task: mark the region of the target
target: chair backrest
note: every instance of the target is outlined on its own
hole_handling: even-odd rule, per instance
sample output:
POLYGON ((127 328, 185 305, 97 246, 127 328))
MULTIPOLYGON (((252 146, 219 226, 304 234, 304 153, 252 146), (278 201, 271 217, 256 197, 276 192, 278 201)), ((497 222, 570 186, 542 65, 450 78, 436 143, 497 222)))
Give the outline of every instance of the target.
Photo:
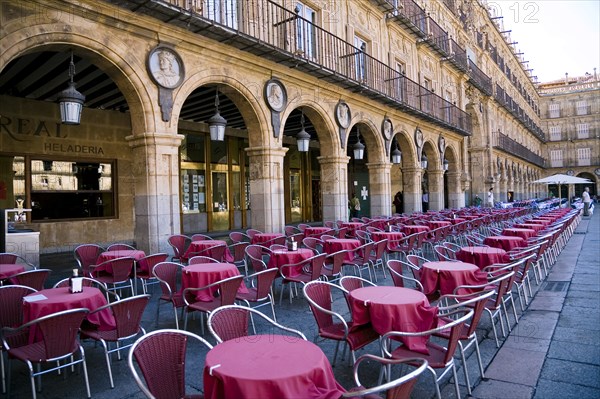
POLYGON ((96 264, 99 256, 104 250, 101 246, 94 244, 82 244, 74 249, 74 257, 82 271, 83 276, 89 276, 89 266, 96 264))
POLYGON ((342 227, 338 228, 336 236, 341 239, 342 239, 346 238, 347 232, 348 234, 349 228, 347 227, 342 227))
POLYGON ((152 273, 159 281, 163 295, 167 297, 171 298, 173 294, 179 290, 178 285, 178 275, 181 271, 183 265, 173 262, 166 261, 158 264, 152 269, 152 273))
POLYGON ((144 295, 139 295, 123 299, 95 309, 92 313, 98 313, 103 311, 106 309, 110 309, 115 319, 117 335, 113 338, 120 339, 134 336, 140 332, 140 325, 142 316, 150 298, 150 295, 146 294, 144 295))
MULTIPOLYGON (((263 319, 267 323, 270 328, 267 333, 272 334, 274 328, 294 334, 300 339, 307 340, 303 333, 297 330, 286 327, 278 323, 259 311, 251 308, 237 305, 226 305, 218 308, 209 314, 207 323, 210 331, 218 343, 233 339, 249 336, 249 322, 252 316, 253 318, 258 317, 263 319)), ((256 326, 256 321, 253 322, 256 326)))
POLYGON ((406 256, 407 260, 413 267, 411 270, 416 278, 420 281, 420 271, 422 267, 423 264, 430 261, 428 259, 418 255, 410 254, 406 256))
POLYGON ((401 359, 395 359, 385 358, 370 354, 366 354, 359 357, 354 364, 353 371, 354 379, 357 386, 349 391, 342 395, 342 398, 353 398, 364 397, 368 398, 375 397, 380 397, 377 394, 385 393, 385 399, 401 399, 410 398, 412 392, 419 376, 427 370, 428 364, 426 360, 421 358, 401 359), (388 381, 379 385, 368 388, 364 387, 360 380, 359 373, 360 365, 367 360, 369 369, 372 373, 373 367, 373 362, 378 363, 381 369, 385 368, 390 372, 396 369, 401 369, 403 374, 396 378, 388 375, 388 381), (417 368, 405 374, 406 367, 404 365, 417 366, 417 368))
POLYGON ((148 398, 186 398, 185 389, 186 384, 185 380, 186 356, 188 341, 197 341, 208 349, 212 349, 212 345, 198 335, 183 330, 165 329, 151 332, 140 337, 131 347, 128 356, 128 366, 138 386, 148 398), (144 380, 139 375, 133 362, 134 357, 144 380))
POLYGON ((43 289, 46 281, 51 271, 50 269, 38 269, 26 271, 10 276, 10 280, 14 282, 15 284, 30 287, 38 291, 43 289))
POLYGON ((285 228, 284 229, 285 235, 289 237, 290 236, 295 235, 302 232, 302 231, 295 226, 287 225, 283 227, 285 228))
POLYGON ((251 239, 251 237, 244 233, 240 232, 229 232, 229 237, 233 243, 245 242, 250 243, 251 239))
POLYGON ((137 267, 147 270, 149 275, 152 276, 152 270, 155 265, 162 262, 166 261, 168 257, 168 253, 158 253, 149 255, 137 260, 137 267))
POLYGON ((133 270, 135 259, 130 257, 122 257, 108 260, 98 265, 96 269, 92 272, 92 277, 96 277, 96 273, 95 270, 102 266, 103 266, 107 272, 111 274, 112 278, 112 282, 116 283, 120 282, 124 282, 129 280, 133 270))
POLYGON ((381 260, 383 261, 385 259, 385 255, 387 251, 388 245, 388 239, 384 239, 373 243, 375 244, 373 246, 373 250, 371 253, 371 257, 370 259, 374 261, 381 260))
POLYGON ((346 250, 342 250, 331 254, 327 254, 324 263, 324 267, 326 270, 326 274, 330 276, 338 275, 340 273, 343 266, 345 257, 347 252, 346 250))
POLYGON ((36 326, 43 343, 42 350, 36 353, 37 360, 44 360, 64 357, 73 353, 78 348, 77 339, 80 327, 89 310, 84 308, 77 308, 54 313, 32 320, 9 332, 18 334, 22 331, 28 331, 31 327, 36 326))
POLYGON ((327 227, 331 229, 337 229, 337 225, 335 221, 324 221, 323 223, 324 227, 327 227))
POLYGON ((258 271, 265 270, 267 267, 266 263, 262 260, 263 250, 266 248, 259 245, 248 245, 245 249, 246 256, 254 271, 258 271))
POLYGON ((309 304, 311 310, 316 321, 319 331, 322 331, 333 325, 334 321, 332 307, 332 287, 341 288, 331 283, 320 281, 312 281, 303 286, 303 293, 309 304))
POLYGON ((191 242, 191 238, 185 235, 177 234, 169 236, 168 241, 169 245, 170 245, 174 252, 173 260, 177 259, 181 260, 181 258, 185 253, 191 242))
POLYGON ((364 287, 365 285, 370 286, 376 286, 376 284, 366 279, 357 276, 353 276, 349 275, 350 276, 344 276, 340 279, 339 283, 342 288, 348 292, 351 292, 352 290, 364 287))
POLYGON ((136 248, 131 245, 122 243, 116 243, 112 244, 107 247, 107 251, 111 251, 130 250, 136 250, 136 248))
POLYGON ((442 245, 448 249, 449 250, 455 253, 459 251, 461 248, 461 246, 452 242, 445 241, 442 245))
POLYGON ((259 230, 255 229, 248 229, 247 228, 246 233, 251 239, 257 234, 263 233, 259 230))
POLYGON ((314 237, 305 237, 302 242, 305 247, 311 249, 316 253, 322 253, 323 251, 323 242, 321 239, 314 237))
POLYGON ((203 263, 219 263, 221 262, 217 259, 213 258, 209 256, 204 256, 199 255, 191 257, 188 261, 188 265, 191 265, 203 263))
POLYGON ((234 263, 243 262, 245 261, 246 254, 245 251, 246 247, 250 245, 249 242, 237 242, 228 246, 229 252, 232 254, 234 263))
MULTIPOLYGON (((188 256, 191 255, 192 257, 197 256, 207 256, 215 259, 221 262, 224 260, 225 250, 227 249, 227 245, 224 243, 219 244, 211 246, 198 251, 194 251, 193 253, 188 254, 188 256)), ((189 265, 189 259, 188 262, 189 265)))
POLYGON ((311 227, 310 225, 302 223, 299 223, 301 224, 297 224, 299 225, 297 226, 300 231, 304 233, 305 229, 311 227))
POLYGON ((16 263, 19 256, 17 254, 11 253, 0 253, 0 264, 14 264, 16 263))
POLYGON ((17 327, 21 325, 23 320, 23 297, 32 293, 36 292, 36 290, 30 287, 19 285, 8 285, 6 286, 0 286, 0 330, 5 327, 17 327))
POLYGON ((434 251, 440 261, 451 261, 456 260, 455 257, 454 253, 444 246, 442 245, 435 245, 434 247, 434 251))
POLYGON ((254 286, 256 290, 256 295, 255 300, 266 298, 270 293, 272 285, 274 280, 277 276, 279 272, 277 268, 271 268, 256 272, 244 278, 248 281, 254 281, 254 286))
POLYGON ((368 232, 364 230, 358 230, 358 229, 354 231, 356 237, 358 238, 362 245, 370 241, 371 241, 370 236, 368 232))
POLYGON ((191 236, 191 241, 200 241, 209 240, 213 240, 213 238, 209 236, 202 234, 196 233, 191 236))
POLYGON ((467 294, 455 295, 457 294, 447 294, 439 298, 438 305, 438 316, 442 316, 453 311, 452 310, 464 307, 468 307, 474 311, 468 327, 463 338, 471 337, 475 332, 484 310, 487 301, 494 295, 495 291, 494 289, 486 289, 481 291, 467 294))
POLYGON ((409 277, 402 274, 405 267, 408 271, 412 269, 412 265, 406 262, 398 260, 392 259, 387 262, 387 267, 390 272, 394 286, 399 287, 413 288, 406 285, 407 282, 412 282, 417 290, 423 292, 423 287, 420 281, 414 278, 409 277))

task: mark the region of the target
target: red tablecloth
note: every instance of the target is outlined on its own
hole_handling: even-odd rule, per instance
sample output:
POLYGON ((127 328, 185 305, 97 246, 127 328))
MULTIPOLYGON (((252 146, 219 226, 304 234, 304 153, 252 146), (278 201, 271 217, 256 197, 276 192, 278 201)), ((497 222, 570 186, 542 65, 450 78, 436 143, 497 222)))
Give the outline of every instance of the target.
MULTIPOLYGON (((79 293, 70 293, 68 287, 45 289, 28 295, 24 298, 23 307, 23 321, 24 323, 50 314, 66 310, 81 308, 86 308, 92 311, 107 304, 105 296, 99 289, 92 287, 83 287, 83 291, 79 293)), ((90 323, 97 325, 99 330, 110 330, 115 328, 116 324, 111 312, 107 309, 93 314, 88 314, 87 319, 90 323)), ((32 343, 35 339, 35 333, 30 332, 30 339, 32 343)))
POLYGON ((355 230, 362 228, 363 225, 364 227, 364 223, 356 222, 343 222, 340 227, 342 228, 346 227, 347 229, 348 227, 347 236, 352 237, 356 237, 355 230))
POLYGON ((117 250, 113 251, 106 251, 100 254, 97 261, 97 264, 113 259, 125 257, 129 257, 133 258, 137 260, 142 258, 146 256, 144 251, 138 250, 117 250))
POLYGON ((517 228, 531 229, 535 231, 536 233, 540 231, 545 229, 547 227, 543 224, 539 223, 535 223, 531 222, 533 223, 527 223, 515 224, 514 227, 517 228))
MULTIPOLYGON (((253 236, 251 240, 251 244, 258 245, 263 245, 263 243, 268 242, 275 239, 279 237, 285 237, 285 235, 278 233, 258 233, 253 236)), ((270 247, 270 243, 266 245, 270 247)))
MULTIPOLYGON (((391 331, 419 332, 429 330, 437 324, 437 307, 430 307, 429 302, 424 294, 413 289, 389 286, 369 286, 351 291, 349 295, 352 316, 354 324, 361 325, 371 322, 375 331, 382 335, 391 331)), ((404 337, 400 340, 412 350, 427 353, 426 343, 429 337, 404 337)))
POLYGON ((442 295, 449 294, 453 294, 454 289, 461 285, 480 285, 488 282, 486 273, 481 272, 479 268, 475 265, 470 263, 447 261, 440 261, 438 262, 427 262, 423 264, 421 271, 421 282, 424 288, 424 293, 428 295, 432 294, 439 290, 442 295))
MULTIPOLYGON (((269 261, 267 265, 268 268, 279 268, 283 265, 288 264, 294 264, 302 261, 313 256, 314 256, 314 252, 308 248, 299 248, 295 251, 282 250, 274 250, 271 255, 269 261)), ((302 273, 302 268, 300 267, 297 269, 287 270, 288 276, 294 276, 298 275, 302 273)))
POLYGON ((526 240, 529 238, 533 237, 536 235, 536 231, 534 229, 524 228, 506 228, 502 231, 502 235, 507 236, 515 236, 520 237, 526 240))
POLYGON ((457 217, 451 220, 452 225, 453 224, 456 224, 461 223, 467 220, 468 219, 463 218, 459 218, 457 217))
MULTIPOLYGON (((238 268, 234 264, 228 263, 201 263, 184 267, 182 274, 182 290, 186 288, 196 288, 203 287, 223 279, 240 275, 238 268)), ((213 296, 218 289, 217 285, 209 289, 196 291, 196 300, 208 302, 214 299, 213 296)), ((242 283, 237 291, 244 294, 249 292, 246 286, 242 283)))
POLYGON ((521 237, 517 236, 506 236, 503 235, 499 236, 489 236, 484 239, 484 244, 492 247, 504 249, 505 251, 509 251, 515 248, 528 246, 526 240, 521 237))
POLYGON ((430 231, 430 229, 428 226, 420 225, 405 225, 402 229, 402 230, 406 235, 410 235, 416 233, 430 231))
POLYGON ((320 348, 311 342, 294 337, 268 334, 253 336, 243 339, 233 339, 217 345, 206 354, 203 377, 205 398, 210 399, 232 398, 239 399, 279 399, 283 398, 324 399, 337 399, 346 391, 337 383, 328 360, 320 348))
POLYGON ((400 240, 404 237, 404 234, 400 232, 372 232, 371 235, 373 241, 377 242, 388 238, 387 249, 389 250, 397 248, 400 244, 400 240))
MULTIPOLYGON (((324 241, 323 247, 323 251, 328 254, 331 254, 342 250, 346 250, 351 251, 360 246, 360 241, 357 239, 329 239, 324 241)), ((353 257, 352 251, 345 254, 344 261, 351 261, 353 257)))
POLYGON ((456 254, 457 260, 477 265, 481 269, 492 264, 499 263, 506 263, 510 260, 505 250, 499 248, 489 247, 470 246, 468 247, 462 247, 456 254))
MULTIPOLYGON (((191 242, 188 248, 182 258, 185 262, 196 253, 203 251, 218 245, 227 245, 226 241, 220 240, 200 240, 191 242)), ((234 259, 229 249, 226 246, 224 253, 224 262, 233 262, 234 259)), ((206 251, 201 254, 203 256, 210 256, 210 251, 206 251)))
POLYGON ((445 221, 433 220, 427 222, 429 227, 432 229, 448 226, 452 224, 453 223, 449 221, 445 221))
POLYGON ((0 280, 5 279, 15 274, 25 271, 25 265, 19 264, 0 264, 0 280))
POLYGON ((544 226, 547 226, 551 224, 553 220, 549 219, 531 219, 526 221, 527 224, 533 223, 531 224, 540 224, 544 226))
POLYGON ((331 233, 332 228, 324 227, 307 227, 304 231, 305 237, 313 237, 320 238, 323 234, 327 233, 331 233))

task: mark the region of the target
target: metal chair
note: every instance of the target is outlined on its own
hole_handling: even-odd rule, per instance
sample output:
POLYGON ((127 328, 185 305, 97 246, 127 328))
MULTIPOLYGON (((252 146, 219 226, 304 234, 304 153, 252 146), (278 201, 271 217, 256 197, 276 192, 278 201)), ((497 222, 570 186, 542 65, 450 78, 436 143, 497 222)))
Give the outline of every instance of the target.
POLYGON ((135 295, 132 280, 131 278, 134 266, 135 259, 128 257, 122 257, 108 260, 97 265, 91 269, 90 273, 91 277, 113 287, 108 290, 114 291, 129 287, 133 296, 135 295))
POLYGON ((234 243, 245 242, 250 243, 251 241, 251 237, 244 233, 240 232, 230 232, 229 235, 230 240, 234 243))
POLYGON ((238 242, 232 244, 228 246, 229 251, 233 257, 233 262, 238 268, 243 270, 244 274, 248 275, 248 266, 246 260, 246 253, 245 251, 246 247, 250 245, 248 242, 238 242))
POLYGON ((152 273, 152 268, 157 264, 166 261, 168 257, 168 253, 158 253, 149 255, 137 260, 136 265, 136 270, 135 277, 141 280, 142 285, 143 293, 146 294, 148 285, 158 284, 158 282, 152 273))
POLYGON ((269 268, 244 277, 245 282, 249 292, 245 293, 237 292, 235 300, 242 301, 249 307, 251 307, 251 303, 255 303, 254 308, 270 305, 273 317, 276 322, 276 317, 274 307, 274 299, 272 286, 275 278, 278 274, 278 269, 274 268, 269 268))
POLYGON ((104 311, 106 309, 110 309, 116 323, 115 328, 110 330, 91 329, 85 326, 80 329, 81 339, 89 338, 99 342, 103 345, 111 388, 114 388, 114 384, 111 367, 110 354, 116 352, 120 361, 120 351, 129 347, 133 344, 123 345, 123 342, 134 338, 140 334, 146 334, 145 330, 141 326, 141 318, 151 296, 146 294, 123 299, 98 308, 90 313, 96 313, 104 311), (109 348, 108 342, 114 342, 116 347, 112 349, 109 348))
POLYGON ((222 263, 217 259, 213 258, 209 256, 203 256, 197 255, 199 256, 194 256, 188 259, 188 265, 191 265, 205 263, 222 263))
POLYGON ((319 254, 293 264, 287 264, 283 265, 279 268, 279 272, 282 278, 282 286, 280 292, 280 303, 281 305, 285 285, 288 285, 289 291, 289 299, 292 304, 292 284, 301 283, 303 286, 309 282, 317 280, 320 278, 324 262, 327 254, 319 254))
POLYGON ((191 241, 198 241, 209 240, 213 240, 213 238, 207 235, 196 233, 198 234, 193 234, 191 237, 191 241))
MULTIPOLYGON (((88 309, 73 309, 55 313, 35 319, 16 328, 3 327, 3 346, 7 349, 9 362, 14 359, 26 363, 29 371, 33 399, 36 399, 36 387, 35 378, 47 373, 78 364, 83 364, 84 377, 86 386, 87 397, 91 398, 84 350, 77 338, 80 326, 89 311, 88 309), (24 332, 29 332, 29 328, 36 328, 40 333, 41 341, 12 347, 6 338, 12 334, 20 334, 24 332), (51 369, 41 370, 41 365, 46 363, 54 365, 51 369), (74 358, 76 351, 80 354, 79 359, 74 358), (34 364, 38 365, 36 373, 34 371, 34 364)), ((11 368, 9 364, 8 371, 8 397, 10 397, 11 368)), ((38 388, 41 388, 41 378, 38 383, 38 388)))
POLYGON ((94 244, 83 244, 78 246, 74 250, 74 257, 80 268, 82 272, 82 276, 86 277, 90 276, 90 265, 96 265, 99 256, 105 250, 101 246, 94 244))
POLYGON ((182 293, 178 281, 183 267, 181 264, 173 262, 161 262, 153 268, 152 272, 159 282, 162 292, 157 305, 156 316, 156 323, 158 324, 160 308, 161 303, 169 303, 173 306, 176 328, 179 329, 177 309, 181 308, 182 310, 185 305, 182 297, 182 293))
MULTIPOLYGON (((185 393, 186 382, 185 375, 187 354, 193 353, 188 348, 189 342, 198 342, 209 351, 213 347, 209 342, 195 334, 187 331, 164 329, 151 332, 141 337, 131 346, 128 357, 128 366, 137 385, 147 398, 189 398, 194 397, 185 393), (140 370, 141 377, 134 364, 134 358, 140 370)), ((194 356, 198 353, 194 350, 194 356)))
POLYGON ((227 305, 218 308, 209 314, 207 323, 209 330, 219 344, 225 341, 249 336, 249 325, 251 322, 253 329, 253 333, 256 334, 254 316, 261 318, 269 327, 268 333, 272 334, 274 328, 284 332, 290 333, 303 340, 307 340, 304 334, 297 330, 282 325, 271 319, 262 313, 254 309, 242 306, 234 305, 227 305))
POLYGON ((115 243, 113 244, 112 244, 107 247, 107 251, 111 251, 130 250, 135 250, 137 249, 133 246, 128 244, 120 243, 115 243))
POLYGON ((388 359, 370 354, 366 354, 359 357, 353 367, 353 374, 355 382, 357 386, 342 395, 342 398, 380 398, 379 394, 385 393, 385 399, 400 399, 409 398, 412 391, 420 375, 427 369, 428 365, 427 360, 417 358, 400 360, 394 359, 388 359), (377 385, 366 388, 359 378, 359 373, 360 365, 366 361, 371 362, 368 364, 369 370, 373 367, 371 363, 376 363, 380 365, 380 380, 377 385), (396 368, 401 368, 403 373, 398 378, 392 378, 391 374, 393 366, 401 366, 396 368), (404 369, 407 364, 419 366, 417 368, 405 374, 404 369), (388 382, 382 383, 381 378, 385 372, 389 374, 387 378, 388 382))
POLYGON ((47 279, 51 271, 50 269, 35 269, 18 273, 8 277, 8 280, 17 285, 21 285, 31 287, 37 291, 42 290, 47 279))
POLYGON ((185 235, 178 234, 172 235, 167 239, 169 244, 173 250, 174 254, 171 258, 171 262, 176 260, 182 262, 184 255, 191 242, 191 238, 185 235))
POLYGON ((397 260, 388 260, 387 266, 390 272, 394 286, 398 287, 413 288, 406 285, 407 282, 414 284, 414 288, 421 292, 424 290, 422 283, 417 279, 406 276, 403 275, 404 266, 405 267, 410 270, 412 266, 408 263, 403 261, 397 260))

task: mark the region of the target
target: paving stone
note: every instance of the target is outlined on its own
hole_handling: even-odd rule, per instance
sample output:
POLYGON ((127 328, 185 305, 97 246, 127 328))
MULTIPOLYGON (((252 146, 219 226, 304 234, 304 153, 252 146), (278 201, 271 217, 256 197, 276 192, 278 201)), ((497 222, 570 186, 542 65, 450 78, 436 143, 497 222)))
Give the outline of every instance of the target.
POLYGON ((528 337, 521 337, 515 334, 511 334, 504 343, 503 348, 510 348, 522 350, 527 350, 541 352, 545 354, 548 350, 551 342, 549 339, 545 339, 528 337))
POLYGON ((472 397, 479 399, 504 399, 508 398, 515 399, 529 399, 533 396, 534 388, 532 387, 503 381, 491 380, 483 381, 473 390, 472 397))
POLYGON ((486 377, 492 379, 515 383, 534 387, 537 383, 539 376, 546 354, 536 351, 517 349, 506 347, 502 347, 486 371, 486 377))
POLYGON ((583 329, 565 327, 557 326, 554 333, 552 339, 557 341, 561 341, 577 343, 585 345, 591 345, 600 346, 600 326, 597 326, 597 331, 581 330, 583 329))
POLYGON ((519 336, 524 337, 547 339, 551 339, 559 314, 556 312, 542 310, 540 311, 532 311, 528 312, 520 319, 518 324, 513 333, 519 336))
POLYGON ((540 378, 586 386, 596 388, 600 388, 600 366, 567 361, 549 358, 545 363, 540 378))
POLYGON ((548 281, 570 281, 572 277, 572 272, 560 272, 554 271, 548 275, 547 280, 548 281))
POLYGON ((528 310, 541 310, 554 311, 558 312, 562 309, 564 301, 564 296, 556 297, 545 296, 541 296, 536 298, 529 304, 528 310))
POLYGON ((585 308, 600 309, 600 298, 591 299, 585 298, 580 298, 574 297, 576 298, 567 298, 564 303, 566 307, 567 306, 575 307, 580 308, 585 308))
POLYGON ((541 379, 535 391, 533 399, 546 399, 550 398, 573 399, 594 399, 600 397, 600 389, 598 389, 572 384, 544 379, 541 379))
POLYGON ((563 341, 553 341, 550 346, 548 357, 557 359, 568 360, 576 362, 593 364, 594 365, 600 365, 600 346, 595 346, 563 341))

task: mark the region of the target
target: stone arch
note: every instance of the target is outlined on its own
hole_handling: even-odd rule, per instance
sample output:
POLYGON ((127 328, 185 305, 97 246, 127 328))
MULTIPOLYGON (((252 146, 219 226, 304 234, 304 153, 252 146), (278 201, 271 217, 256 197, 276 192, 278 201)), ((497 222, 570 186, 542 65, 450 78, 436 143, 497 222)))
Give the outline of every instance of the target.
POLYGON ((390 154, 394 148, 392 143, 393 143, 395 137, 398 147, 402 154, 402 165, 406 167, 411 166, 411 167, 417 164, 417 153, 415 145, 410 133, 403 129, 401 129, 393 134, 393 138, 390 142, 390 154))
POLYGON ((348 133, 346 139, 346 143, 345 147, 347 148, 350 137, 350 133, 354 127, 360 128, 360 135, 364 141, 365 149, 369 163, 376 163, 389 162, 386 158, 385 148, 382 136, 379 133, 379 128, 369 119, 361 119, 358 120, 348 128, 348 133))

